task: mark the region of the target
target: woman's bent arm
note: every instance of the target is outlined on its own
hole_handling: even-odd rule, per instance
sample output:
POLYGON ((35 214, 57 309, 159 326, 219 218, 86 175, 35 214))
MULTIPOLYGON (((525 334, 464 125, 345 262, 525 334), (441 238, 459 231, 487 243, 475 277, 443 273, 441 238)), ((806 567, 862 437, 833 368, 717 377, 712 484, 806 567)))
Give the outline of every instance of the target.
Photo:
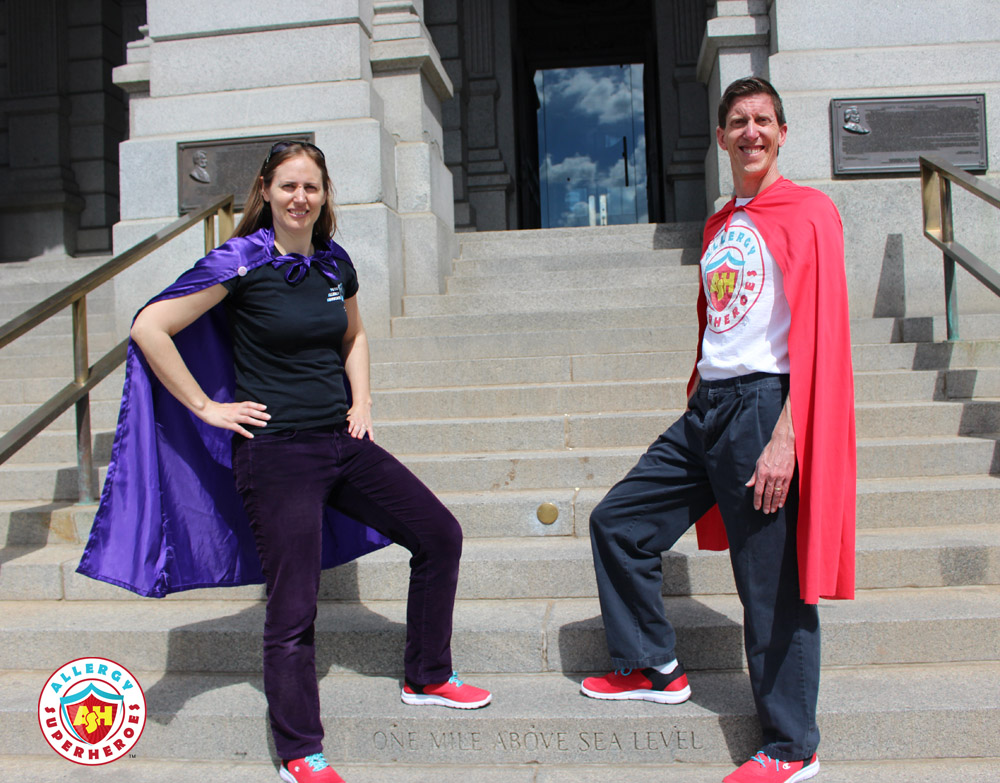
POLYGON ((218 403, 210 399, 201 388, 180 356, 172 337, 224 299, 228 291, 218 284, 189 295, 155 302, 143 309, 135 319, 130 334, 135 343, 139 346, 152 370, 171 394, 201 420, 213 426, 234 431, 248 437, 254 436, 241 425, 265 426, 270 416, 264 412, 266 406, 255 402, 218 403))
POLYGON ((357 304, 357 295, 344 301, 345 308, 348 318, 348 326, 342 341, 342 353, 344 369, 351 386, 352 405, 347 414, 349 435, 356 438, 363 438, 367 432, 370 439, 374 441, 371 413, 372 402, 370 388, 369 346, 357 304))

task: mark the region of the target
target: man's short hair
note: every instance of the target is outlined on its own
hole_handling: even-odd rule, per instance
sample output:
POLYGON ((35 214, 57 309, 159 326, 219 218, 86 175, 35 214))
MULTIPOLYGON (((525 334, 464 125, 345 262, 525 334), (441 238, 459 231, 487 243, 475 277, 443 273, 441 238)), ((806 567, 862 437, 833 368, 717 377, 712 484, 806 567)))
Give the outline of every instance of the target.
POLYGON ((750 95, 765 94, 771 97, 774 107, 778 126, 785 125, 785 120, 781 98, 769 81, 759 77, 747 77, 732 82, 726 89, 720 101, 718 109, 718 123, 720 128, 725 128, 728 114, 733 104, 739 99, 750 95))

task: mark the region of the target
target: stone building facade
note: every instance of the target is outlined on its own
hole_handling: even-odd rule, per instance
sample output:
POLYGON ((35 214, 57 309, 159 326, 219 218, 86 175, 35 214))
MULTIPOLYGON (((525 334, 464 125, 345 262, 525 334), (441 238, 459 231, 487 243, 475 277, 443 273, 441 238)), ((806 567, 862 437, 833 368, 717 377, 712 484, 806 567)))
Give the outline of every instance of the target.
MULTIPOLYGON (((556 220, 665 222, 701 220, 725 199, 731 185, 727 159, 714 143, 714 115, 721 90, 734 78, 753 73, 771 78, 784 97, 790 132, 780 162, 785 176, 828 191, 844 215, 852 309, 858 315, 928 315, 943 310, 940 256, 921 236, 919 181, 914 175, 834 176, 831 145, 831 99, 985 94, 987 132, 1000 126, 1000 75, 988 66, 1000 51, 1000 5, 973 0, 878 0, 342 0, 303 0, 281 5, 253 0, 0 0, 0 259, 19 260, 49 254, 121 251, 178 216, 178 144, 309 133, 327 154, 340 208, 340 239, 364 271, 363 313, 372 334, 387 335, 405 293, 440 292, 462 231, 540 228, 556 220), (590 119, 583 136, 604 146, 552 158, 567 125, 556 101, 574 93, 590 119), (599 154, 618 156, 642 194, 589 191, 579 178, 588 163, 594 185, 599 154), (621 106, 627 131, 611 130, 610 106, 621 106)), ((200 238, 192 236, 161 251, 117 284, 122 320, 159 284, 167 282, 199 255, 200 238)), ((1000 243, 999 220, 977 206, 956 202, 976 248, 985 254, 1000 243)), ((997 310, 996 297, 967 285, 963 309, 997 310)), ((997 183, 1000 145, 992 143, 984 176, 997 183)))

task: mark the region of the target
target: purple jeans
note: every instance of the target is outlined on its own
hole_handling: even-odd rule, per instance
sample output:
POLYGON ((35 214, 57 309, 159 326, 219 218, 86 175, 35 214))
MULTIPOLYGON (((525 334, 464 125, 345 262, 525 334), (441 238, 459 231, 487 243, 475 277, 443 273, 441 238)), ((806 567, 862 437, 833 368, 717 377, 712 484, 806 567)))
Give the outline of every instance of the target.
POLYGON ((323 739, 315 664, 314 632, 319 584, 323 505, 327 503, 390 538, 412 553, 407 612, 407 637, 404 663, 406 679, 417 684, 444 682, 452 673, 451 651, 452 619, 463 536, 458 522, 429 489, 388 452, 366 438, 361 440, 350 437, 345 426, 257 435, 234 444, 233 472, 251 524, 266 581, 267 603, 263 642, 263 674, 271 726, 278 755, 285 761, 321 752, 323 739))

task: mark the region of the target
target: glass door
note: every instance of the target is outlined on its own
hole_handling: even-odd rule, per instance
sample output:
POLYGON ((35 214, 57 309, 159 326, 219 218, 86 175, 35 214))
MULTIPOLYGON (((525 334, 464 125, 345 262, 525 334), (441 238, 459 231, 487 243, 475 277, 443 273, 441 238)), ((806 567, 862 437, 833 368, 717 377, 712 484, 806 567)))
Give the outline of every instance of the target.
POLYGON ((613 225, 648 222, 646 179, 646 151, 642 64, 619 65, 537 70, 533 77, 539 104, 537 111, 539 190, 542 227, 613 225))

